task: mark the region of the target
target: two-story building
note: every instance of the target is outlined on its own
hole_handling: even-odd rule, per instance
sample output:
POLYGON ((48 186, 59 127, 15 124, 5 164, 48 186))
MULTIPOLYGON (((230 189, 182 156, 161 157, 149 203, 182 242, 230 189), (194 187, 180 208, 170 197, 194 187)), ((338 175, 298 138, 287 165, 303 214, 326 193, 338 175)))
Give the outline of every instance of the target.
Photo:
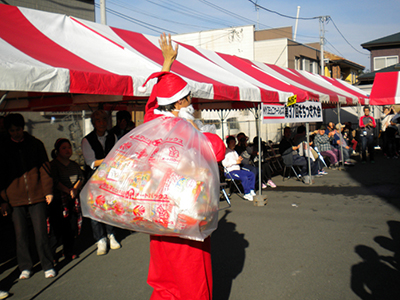
POLYGON ((371 72, 386 68, 399 63, 400 51, 400 32, 394 34, 377 39, 360 45, 363 46, 361 47, 370 51, 371 68, 371 72))

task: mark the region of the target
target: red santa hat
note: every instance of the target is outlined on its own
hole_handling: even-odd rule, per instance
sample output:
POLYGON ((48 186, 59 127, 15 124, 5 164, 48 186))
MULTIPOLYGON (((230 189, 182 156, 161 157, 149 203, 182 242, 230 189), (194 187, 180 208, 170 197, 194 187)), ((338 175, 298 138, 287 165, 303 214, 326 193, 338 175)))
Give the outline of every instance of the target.
POLYGON ((174 103, 188 95, 190 92, 190 88, 187 82, 186 82, 179 76, 169 72, 157 72, 150 75, 142 86, 138 88, 139 92, 143 93, 147 90, 146 85, 149 80, 154 78, 158 78, 158 81, 156 85, 154 85, 149 101, 154 100, 152 99, 157 98, 158 105, 166 105, 174 103))

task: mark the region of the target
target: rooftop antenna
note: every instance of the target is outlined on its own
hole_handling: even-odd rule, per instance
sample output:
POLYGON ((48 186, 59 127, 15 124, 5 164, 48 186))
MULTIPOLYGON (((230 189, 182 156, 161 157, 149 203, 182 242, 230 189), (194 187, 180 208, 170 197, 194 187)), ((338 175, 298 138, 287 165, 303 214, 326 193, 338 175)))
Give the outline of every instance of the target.
POLYGON ((100 0, 100 10, 101 24, 106 25, 107 21, 106 23, 106 0, 100 0))
POLYGON ((300 6, 297 6, 297 13, 295 25, 295 29, 294 33, 293 40, 296 41, 297 32, 298 24, 299 14, 300 10, 300 6))

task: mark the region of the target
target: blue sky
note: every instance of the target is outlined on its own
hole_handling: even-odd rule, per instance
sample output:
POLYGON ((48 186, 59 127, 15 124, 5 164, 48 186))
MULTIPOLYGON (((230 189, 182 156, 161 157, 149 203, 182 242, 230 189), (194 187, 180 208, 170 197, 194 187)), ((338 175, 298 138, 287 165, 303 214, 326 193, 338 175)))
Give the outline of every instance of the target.
MULTIPOLYGON (((278 1, 252 0, 262 7, 287 15, 295 17, 297 12, 297 6, 300 6, 300 18, 309 18, 321 16, 329 16, 333 19, 325 26, 326 50, 362 65, 369 69, 370 65, 369 51, 363 49, 360 44, 395 33, 400 32, 400 18, 398 14, 400 10, 400 0, 359 0, 347 1, 339 0, 333 1, 315 0, 299 1, 284 0, 278 1), (342 34, 353 47, 349 45, 335 28, 332 22, 334 22, 342 34)), ((162 32, 183 33, 245 25, 257 25, 257 12, 254 5, 248 0, 110 0, 106 0, 106 7, 115 13, 107 12, 107 25, 146 34, 157 35, 162 32), (114 14, 124 14, 120 18, 114 14), (135 24, 136 21, 143 25, 135 24)), ((297 35, 297 41, 304 43, 319 42, 319 22, 317 18, 313 20, 299 20, 297 35)), ((289 26, 295 26, 295 20, 283 17, 260 8, 258 12, 259 28, 262 29, 289 26)), ((99 10, 96 6, 96 21, 100 22, 99 10)), ((94 2, 99 5, 100 0, 94 2)))

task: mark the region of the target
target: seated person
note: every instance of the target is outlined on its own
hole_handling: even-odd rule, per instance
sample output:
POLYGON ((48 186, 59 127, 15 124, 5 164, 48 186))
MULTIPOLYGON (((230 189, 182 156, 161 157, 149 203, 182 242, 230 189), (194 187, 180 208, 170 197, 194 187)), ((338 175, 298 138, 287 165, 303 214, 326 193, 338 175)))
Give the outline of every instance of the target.
POLYGON ((293 141, 295 145, 299 145, 301 142, 305 142, 307 140, 306 133, 306 127, 304 125, 300 125, 297 129, 297 134, 294 136, 293 141))
POLYGON ((337 151, 332 150, 332 148, 331 143, 333 139, 334 133, 333 131, 329 132, 329 134, 326 134, 326 127, 322 124, 314 138, 314 145, 323 157, 324 156, 325 156, 329 158, 331 165, 336 166, 338 165, 338 155, 337 151))
MULTIPOLYGON (((255 183, 255 176, 252 172, 240 168, 240 165, 243 159, 241 156, 239 156, 235 150, 235 143, 236 145, 235 137, 230 136, 226 139, 227 147, 224 161, 222 159, 222 164, 231 175, 233 179, 237 179, 241 181, 245 193, 244 198, 249 201, 253 201, 253 196, 257 195, 254 193, 255 183)), ((230 178, 229 175, 225 174, 226 178, 230 178)))
POLYGON ((131 113, 125 110, 121 110, 123 111, 118 111, 116 115, 117 124, 109 131, 114 134, 115 134, 118 140, 122 137, 132 129, 135 127, 131 128, 129 127, 131 121, 132 123, 132 118, 131 113))
POLYGON ((396 143, 396 135, 398 135, 398 129, 397 124, 392 121, 390 121, 390 125, 386 128, 387 148, 387 158, 398 158, 397 154, 396 143))
MULTIPOLYGON (((235 147, 235 150, 240 157, 242 157, 242 162, 240 165, 242 169, 245 169, 251 171, 255 176, 257 181, 259 173, 259 172, 258 168, 254 166, 251 156, 251 152, 247 150, 249 149, 249 147, 247 142, 248 138, 245 134, 241 132, 236 137, 238 142, 235 147)), ((263 186, 264 189, 267 186, 263 186)))
MULTIPOLYGON (((308 164, 307 160, 304 156, 300 156, 297 151, 301 146, 303 144, 295 145, 291 139, 291 131, 290 127, 285 127, 284 132, 284 136, 281 141, 279 147, 279 151, 282 157, 283 161, 286 166, 299 166, 301 170, 301 175, 303 176, 308 175, 308 164)), ((314 162, 311 162, 311 175, 318 175, 318 164, 314 162)))
POLYGON ((327 134, 327 135, 331 132, 335 130, 335 126, 333 122, 329 122, 325 130, 325 134, 327 134))
POLYGON ((334 147, 339 151, 337 152, 341 153, 341 145, 343 146, 343 150, 344 162, 345 165, 355 165, 351 162, 350 157, 354 149, 347 145, 346 141, 343 136, 344 130, 345 125, 340 124, 342 123, 337 123, 339 124, 336 124, 336 132, 334 135, 334 147))
POLYGON ((355 152, 357 147, 358 142, 357 142, 355 138, 356 134, 356 130, 353 130, 352 127, 352 123, 350 122, 346 122, 344 132, 345 132, 344 137, 348 145, 353 148, 354 153, 355 152))
MULTIPOLYGON (((272 181, 272 175, 270 166, 268 161, 264 159, 264 153, 268 153, 266 147, 262 141, 261 139, 261 162, 262 160, 261 169, 262 176, 261 177, 262 183, 262 187, 267 187, 276 188, 276 184, 272 181)), ((248 152, 251 153, 251 157, 254 165, 257 169, 258 171, 259 166, 258 161, 259 163, 259 151, 258 140, 259 140, 258 136, 257 136, 253 138, 253 144, 252 146, 248 148, 248 152)))

